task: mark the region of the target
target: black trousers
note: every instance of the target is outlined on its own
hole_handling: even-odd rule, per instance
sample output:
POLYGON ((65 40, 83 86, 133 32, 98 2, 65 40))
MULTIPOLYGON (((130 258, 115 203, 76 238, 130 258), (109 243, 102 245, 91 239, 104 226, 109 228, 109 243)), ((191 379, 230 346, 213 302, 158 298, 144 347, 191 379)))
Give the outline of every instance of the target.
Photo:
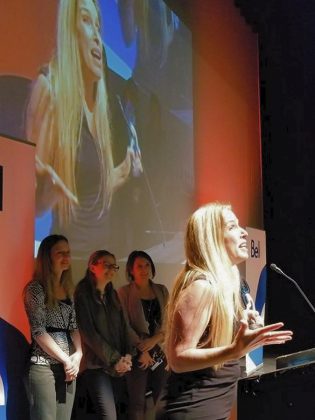
POLYGON ((74 406, 74 411, 72 416, 72 420, 93 420, 97 419, 118 420, 127 420, 127 395, 125 382, 125 378, 123 377, 114 378, 105 373, 103 369, 87 369, 82 373, 78 379, 76 400, 74 406))
POLYGON ((144 416, 146 401, 146 391, 152 391, 152 396, 154 403, 156 403, 165 384, 169 373, 165 369, 166 365, 166 361, 164 361, 153 371, 149 368, 143 370, 139 368, 137 362, 135 361, 131 371, 126 376, 128 395, 128 420, 143 420, 144 416))

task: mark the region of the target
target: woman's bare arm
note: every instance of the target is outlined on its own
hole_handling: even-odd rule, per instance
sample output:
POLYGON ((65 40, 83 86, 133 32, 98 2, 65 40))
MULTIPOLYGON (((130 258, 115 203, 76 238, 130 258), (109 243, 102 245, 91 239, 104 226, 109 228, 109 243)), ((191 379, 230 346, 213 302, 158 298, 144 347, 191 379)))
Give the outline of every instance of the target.
POLYGON ((51 152, 50 145, 54 121, 53 122, 54 113, 53 100, 48 77, 41 73, 38 78, 34 83, 27 111, 27 136, 28 140, 36 144, 36 160, 35 164, 36 174, 36 214, 40 215, 55 205, 62 196, 66 196, 72 203, 78 204, 77 197, 69 190, 50 164, 51 152))
POLYGON ((211 306, 212 296, 210 284, 203 280, 196 280, 183 291, 175 313, 170 340, 168 347, 168 362, 173 371, 178 372, 192 371, 206 368, 232 360, 240 358, 250 351, 263 345, 278 344, 291 339, 292 331, 275 331, 283 326, 282 322, 253 330, 249 330, 247 322, 242 321, 238 332, 232 344, 224 346, 212 348, 197 348, 199 341, 208 325, 211 315, 211 306), (203 309, 201 303, 205 299, 209 299, 209 304, 203 309))

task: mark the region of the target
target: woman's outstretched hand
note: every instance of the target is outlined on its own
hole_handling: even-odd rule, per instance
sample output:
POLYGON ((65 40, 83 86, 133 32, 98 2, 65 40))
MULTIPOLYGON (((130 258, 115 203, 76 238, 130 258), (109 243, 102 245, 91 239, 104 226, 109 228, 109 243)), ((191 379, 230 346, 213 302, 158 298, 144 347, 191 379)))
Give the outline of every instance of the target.
POLYGON ((233 354, 235 351, 235 359, 240 358, 249 352, 259 347, 269 345, 282 344, 292 339, 293 332, 289 330, 279 330, 285 325, 281 322, 273 324, 258 328, 254 330, 250 329, 247 321, 241 319, 239 329, 232 344, 233 354))

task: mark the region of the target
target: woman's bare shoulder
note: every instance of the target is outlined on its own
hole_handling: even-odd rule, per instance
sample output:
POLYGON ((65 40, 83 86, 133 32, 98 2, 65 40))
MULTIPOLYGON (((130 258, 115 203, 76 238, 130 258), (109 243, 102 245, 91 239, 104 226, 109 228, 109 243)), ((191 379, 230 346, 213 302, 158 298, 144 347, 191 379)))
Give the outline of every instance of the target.
POLYGON ((210 291, 212 288, 212 284, 211 277, 206 275, 201 275, 194 279, 188 287, 192 288, 191 289, 191 290, 210 291))
POLYGON ((209 300, 212 295, 212 288, 211 284, 207 279, 203 278, 198 278, 193 281, 183 290, 179 299, 179 308, 183 306, 187 308, 191 308, 192 309, 198 307, 205 300, 209 300))

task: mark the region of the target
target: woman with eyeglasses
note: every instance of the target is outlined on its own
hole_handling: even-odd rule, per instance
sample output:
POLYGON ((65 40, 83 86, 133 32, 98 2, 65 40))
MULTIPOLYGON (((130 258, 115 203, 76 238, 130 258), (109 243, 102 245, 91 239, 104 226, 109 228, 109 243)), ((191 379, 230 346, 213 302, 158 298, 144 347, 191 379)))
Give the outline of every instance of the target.
POLYGON ((117 417, 113 387, 119 389, 121 387, 116 378, 120 377, 130 370, 132 365, 131 359, 132 347, 129 338, 128 330, 120 303, 112 284, 112 280, 119 267, 113 254, 105 250, 97 250, 90 256, 85 277, 78 284, 75 293, 75 305, 77 313, 77 319, 82 342, 83 354, 83 371, 84 383, 97 415, 97 418, 115 420, 117 417))
POLYGON ((132 371, 126 376, 129 399, 128 408, 128 420, 140 420, 144 419, 145 411, 145 397, 147 391, 152 392, 152 397, 155 404, 167 379, 166 362, 165 357, 160 345, 163 340, 164 335, 161 327, 164 313, 168 298, 168 293, 167 289, 164 285, 154 283, 153 279, 155 275, 155 266, 150 256, 145 251, 134 251, 129 255, 126 267, 126 274, 130 284, 118 289, 118 295, 127 317, 131 328, 133 344, 137 347, 138 351, 132 371))

